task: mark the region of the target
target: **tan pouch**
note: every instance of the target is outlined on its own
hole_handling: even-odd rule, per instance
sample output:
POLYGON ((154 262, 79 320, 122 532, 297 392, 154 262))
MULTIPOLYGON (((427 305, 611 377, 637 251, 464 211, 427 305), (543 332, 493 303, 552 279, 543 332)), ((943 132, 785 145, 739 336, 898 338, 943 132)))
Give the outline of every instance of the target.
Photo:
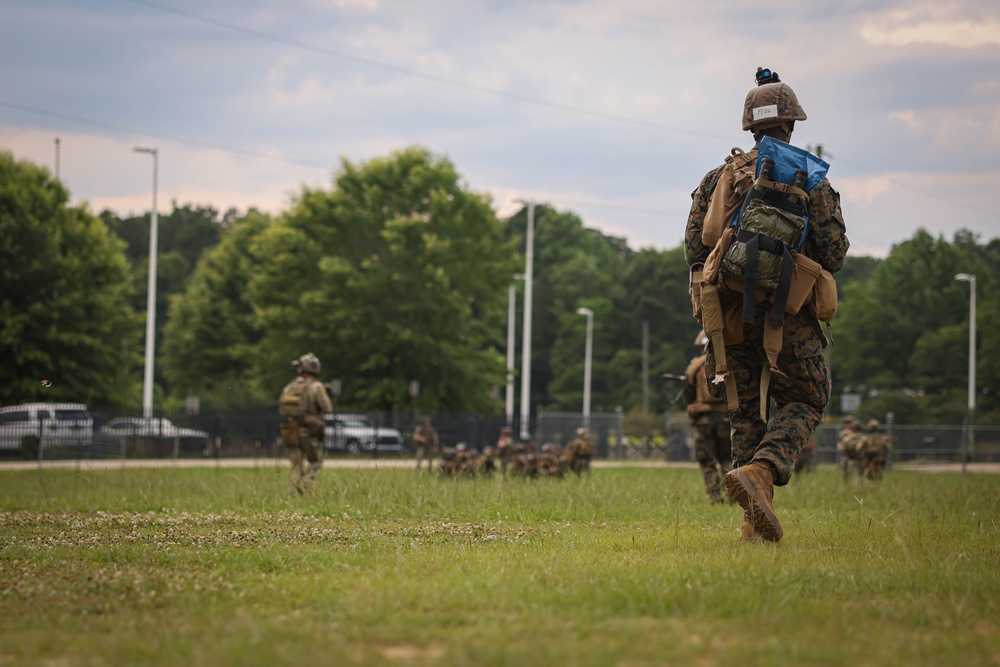
POLYGON ((702 242, 709 247, 715 246, 741 206, 745 195, 753 183, 756 167, 757 148, 747 153, 734 146, 720 175, 709 201, 702 228, 702 242))
POLYGON ((838 303, 838 298, 836 281, 832 274, 824 269, 820 269, 819 275, 813 287, 812 300, 810 307, 810 313, 819 320, 825 322, 830 322, 837 313, 838 303))
POLYGON ((704 279, 703 269, 701 265, 696 265, 690 269, 689 288, 694 318, 702 325, 701 285, 704 279))
POLYGON ((308 416, 303 419, 303 425, 312 437, 319 438, 323 437, 325 429, 325 424, 322 419, 316 416, 308 416))
POLYGON ((734 294, 730 291, 722 290, 722 295, 724 302, 722 313, 723 313, 723 336, 726 345, 738 345, 744 341, 744 326, 742 308, 742 294, 736 298, 727 298, 734 294))
POLYGON ((735 228, 727 227, 722 234, 721 238, 713 248, 706 260, 703 270, 704 282, 714 284, 718 282, 718 277, 721 271, 723 260, 731 245, 735 237, 736 233, 735 228))
POLYGON ((281 438, 283 443, 286 448, 298 448, 300 445, 300 430, 298 421, 294 419, 284 419, 281 424, 281 438))
POLYGON ((822 266, 802 253, 795 254, 792 276, 785 312, 789 314, 797 314, 802 307, 813 298, 813 290, 821 271, 823 271, 822 266))

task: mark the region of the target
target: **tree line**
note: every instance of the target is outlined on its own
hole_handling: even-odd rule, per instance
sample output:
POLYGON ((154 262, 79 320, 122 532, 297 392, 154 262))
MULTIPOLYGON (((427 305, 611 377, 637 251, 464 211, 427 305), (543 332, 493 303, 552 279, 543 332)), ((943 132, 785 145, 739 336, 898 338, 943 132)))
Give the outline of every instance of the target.
MULTIPOLYGON (((521 369, 523 284, 526 208, 505 220, 498 217, 488 196, 468 188, 450 160, 418 146, 358 164, 343 160, 328 188, 302 188, 287 210, 275 215, 177 204, 159 219, 155 407, 170 410, 196 394, 204 407, 269 407, 292 372, 291 360, 310 350, 322 358, 324 379, 339 378, 341 408, 492 414, 503 411, 509 285, 517 287, 515 375, 521 369)), ((69 204, 69 191, 44 168, 0 151, 0 260, 4 267, 0 316, 0 405, 36 400, 74 400, 94 405, 139 408, 141 401, 150 215, 122 217, 69 204)), ((532 330, 532 411, 579 411, 582 406, 586 318, 576 313, 581 306, 594 312, 592 410, 666 411, 677 389, 662 374, 680 374, 696 352, 683 249, 630 248, 625 240, 585 226, 576 214, 541 204, 535 208, 534 287, 532 330), (644 383, 644 331, 648 332, 644 383)), ((828 350, 834 387, 831 415, 839 415, 841 392, 862 395, 861 417, 895 412, 898 422, 960 422, 965 416, 968 349, 969 284, 953 279, 958 272, 977 275, 978 321, 985 325, 1000 307, 994 284, 1000 272, 1000 238, 984 243, 965 230, 949 241, 921 231, 893 247, 887 258, 851 257, 838 278, 842 300, 828 350)), ((978 327, 977 421, 1000 423, 1000 337, 986 326, 978 327)))

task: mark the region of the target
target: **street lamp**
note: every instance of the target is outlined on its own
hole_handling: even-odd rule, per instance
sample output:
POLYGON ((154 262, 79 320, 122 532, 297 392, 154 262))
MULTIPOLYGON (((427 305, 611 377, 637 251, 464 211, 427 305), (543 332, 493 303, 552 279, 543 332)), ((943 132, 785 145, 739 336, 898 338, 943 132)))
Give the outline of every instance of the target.
POLYGON ((527 442, 530 438, 530 386, 531 364, 531 343, 533 279, 534 216, 535 201, 519 201, 527 206, 525 271, 524 276, 525 281, 522 356, 521 400, 520 427, 520 439, 527 442))
POLYGON ((589 429, 590 421, 591 385, 592 353, 593 323, 593 310, 581 307, 577 309, 576 313, 587 317, 587 325, 585 355, 584 380, 583 417, 583 426, 589 429))
MULTIPOLYGON (((507 376, 505 409, 506 413, 506 425, 511 426, 513 421, 514 403, 514 375, 515 353, 515 342, 514 337, 516 313, 516 286, 514 282, 509 285, 508 304, 507 356, 507 376)), ((523 279, 523 275, 517 274, 513 277, 514 281, 523 279)))
POLYGON ((968 401, 968 410, 971 415, 974 411, 975 407, 975 369, 976 347, 976 276, 972 274, 962 273, 955 275, 957 281, 966 281, 970 283, 969 347, 968 401))
POLYGON ((143 416, 149 418, 153 416, 153 383, 156 301, 157 248, 158 232, 157 201, 158 166, 158 153, 156 148, 140 147, 135 147, 133 152, 151 154, 153 158, 153 195, 150 232, 148 282, 144 377, 143 394, 143 416))
POLYGON ((955 276, 955 280, 970 282, 969 348, 968 393, 968 435, 966 439, 967 445, 966 451, 963 455, 963 474, 965 470, 965 465, 968 451, 972 449, 973 431, 973 424, 975 405, 975 383, 976 339, 976 278, 975 274, 960 273, 955 276))

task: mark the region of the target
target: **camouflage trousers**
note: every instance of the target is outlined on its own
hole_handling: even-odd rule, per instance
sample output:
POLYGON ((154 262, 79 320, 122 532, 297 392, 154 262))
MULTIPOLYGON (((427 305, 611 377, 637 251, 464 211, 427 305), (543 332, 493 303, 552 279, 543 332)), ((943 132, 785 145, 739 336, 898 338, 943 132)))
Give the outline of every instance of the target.
MULTIPOLYGON (((825 340, 816 320, 803 314, 785 317, 782 350, 778 357, 778 368, 784 374, 772 373, 768 395, 775 401, 776 409, 766 423, 760 418, 760 373, 768 365, 763 343, 764 314, 759 304, 756 322, 745 326, 745 341, 736 345, 727 345, 725 350, 730 371, 734 376, 739 397, 739 408, 731 413, 733 465, 738 467, 760 460, 769 461, 776 473, 775 484, 781 486, 790 482, 796 457, 821 420, 831 393, 829 371, 823 355, 825 340)), ((714 351, 710 351, 706 363, 706 373, 709 378, 714 378, 716 365, 714 351)), ((725 385, 710 383, 710 391, 721 398, 725 396, 725 385)))
POLYGON ((864 472, 864 462, 857 458, 841 454, 841 460, 840 462, 844 481, 848 482, 854 479, 860 478, 864 472))
POLYGON ((419 473, 422 466, 422 461, 426 459, 428 472, 432 471, 433 467, 433 462, 435 457, 435 453, 433 445, 424 445, 417 442, 415 455, 416 463, 416 472, 419 473))
POLYGON ((292 491, 302 494, 317 477, 319 471, 322 467, 324 451, 322 444, 316 437, 301 435, 299 446, 287 448, 291 466, 290 487, 292 491))
POLYGON ((729 419, 725 412, 708 412, 698 416, 693 426, 694 434, 695 457, 700 469, 709 501, 722 502, 721 485, 722 476, 732 469, 732 451, 729 419))

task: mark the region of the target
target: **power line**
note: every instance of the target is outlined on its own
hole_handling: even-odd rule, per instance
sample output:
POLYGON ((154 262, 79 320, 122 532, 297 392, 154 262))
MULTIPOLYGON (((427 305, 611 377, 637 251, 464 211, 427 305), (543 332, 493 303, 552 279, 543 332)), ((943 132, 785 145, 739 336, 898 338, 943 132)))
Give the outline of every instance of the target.
MULTIPOLYGON (((14 110, 82 124, 140 136, 151 137, 242 156, 275 161, 294 165, 320 169, 331 169, 330 165, 326 165, 264 152, 246 150, 212 142, 101 121, 1 100, 0 106, 14 110)), ((581 206, 658 216, 668 216, 667 211, 588 201, 561 200, 562 206, 581 206)))
POLYGON ((207 141, 111 123, 1 100, 0 105, 15 110, 112 130, 142 136, 159 138, 179 143, 226 152, 239 155, 282 162, 299 166, 314 168, 329 169, 331 166, 282 156, 271 153, 247 150, 207 141))
POLYGON ((307 43, 294 39, 171 7, 147 0, 128 0, 136 4, 266 40, 279 43, 331 57, 445 85, 524 103, 630 125, 729 142, 732 137, 710 133, 604 112, 500 90, 464 81, 421 72, 417 70, 307 43))

